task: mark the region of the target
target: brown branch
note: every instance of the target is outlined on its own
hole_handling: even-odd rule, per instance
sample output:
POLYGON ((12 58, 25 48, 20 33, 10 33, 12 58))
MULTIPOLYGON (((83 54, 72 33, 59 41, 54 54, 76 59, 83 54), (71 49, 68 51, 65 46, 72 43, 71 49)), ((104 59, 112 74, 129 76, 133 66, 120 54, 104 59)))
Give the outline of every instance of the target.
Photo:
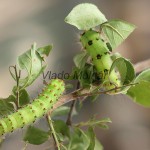
MULTIPOLYGON (((58 107, 67 103, 74 100, 78 99, 78 98, 90 96, 100 94, 107 94, 107 93, 117 89, 121 88, 123 87, 119 87, 117 88, 111 89, 107 91, 98 92, 93 94, 90 89, 86 88, 88 89, 79 89, 73 92, 62 96, 56 104, 54 105, 53 110, 50 111, 50 113, 58 107)), ((150 59, 143 61, 136 64, 134 66, 136 74, 137 74, 146 69, 150 68, 150 59)), ((128 85, 124 85, 127 86, 131 86, 132 84, 128 85)))
POLYGON ((71 93, 64 95, 61 97, 60 97, 59 101, 55 104, 52 110, 51 109, 49 113, 50 113, 58 107, 63 105, 69 102, 77 99, 83 97, 83 99, 88 96, 90 96, 102 94, 107 94, 109 93, 110 95, 110 92, 115 91, 124 87, 131 86, 136 84, 138 83, 133 83, 135 84, 124 85, 120 87, 116 87, 106 91, 102 91, 96 92, 93 93, 90 88, 88 88, 82 89, 82 88, 75 91, 71 93))

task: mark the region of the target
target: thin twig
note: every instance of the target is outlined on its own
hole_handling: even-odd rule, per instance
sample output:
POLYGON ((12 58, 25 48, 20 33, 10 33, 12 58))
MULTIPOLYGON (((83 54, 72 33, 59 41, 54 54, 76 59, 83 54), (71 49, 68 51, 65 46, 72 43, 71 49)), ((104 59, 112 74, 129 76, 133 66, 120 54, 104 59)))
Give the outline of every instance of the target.
POLYGON ((76 104, 76 101, 72 101, 70 108, 70 110, 68 114, 68 117, 66 123, 68 126, 72 126, 72 115, 74 108, 76 104))
POLYGON ((47 116, 47 120, 50 128, 52 132, 53 138, 55 142, 56 148, 55 146, 56 150, 62 150, 60 148, 60 144, 57 137, 53 124, 50 116, 48 112, 47 116))
POLYGON ((16 64, 15 66, 11 66, 10 65, 9 70, 12 75, 12 76, 16 81, 16 88, 17 86, 16 91, 16 103, 17 109, 20 108, 19 100, 20 94, 20 87, 19 82, 21 75, 21 71, 20 69, 18 73, 17 70, 16 64), (12 71, 11 73, 11 68, 13 68, 15 72, 15 76, 14 78, 12 71))
POLYGON ((22 149, 22 150, 26 150, 28 145, 28 142, 25 142, 25 144, 23 148, 22 149))
MULTIPOLYGON (((50 110, 50 112, 48 113, 50 113, 58 107, 71 101, 75 100, 80 97, 95 95, 100 94, 107 94, 107 93, 112 91, 115 90, 116 90, 116 88, 114 89, 108 90, 110 91, 106 91, 95 93, 91 93, 90 89, 86 89, 87 88, 83 89, 79 89, 73 92, 66 95, 63 95, 59 100, 54 106, 52 110, 50 110), (80 96, 79 94, 80 92, 80 96)), ((150 68, 150 59, 143 61, 138 63, 134 65, 135 71, 136 75, 137 74, 142 71, 146 69, 150 68)), ((131 86, 131 84, 129 85, 124 85, 124 87, 127 86, 131 86)), ((123 87, 119 87, 117 89, 121 88, 123 87)))
MULTIPOLYGON (((72 114, 76 104, 76 101, 72 101, 70 108, 70 111, 69 111, 67 119, 66 124, 70 126, 72 125, 72 114)), ((76 91, 77 90, 80 88, 80 82, 78 80, 77 85, 76 91)))
POLYGON ((19 88, 19 82, 21 74, 21 73, 20 69, 18 74, 16 64, 14 67, 15 70, 16 80, 17 85, 16 83, 17 88, 16 91, 17 104, 17 108, 19 108, 20 107, 19 100, 20 88, 19 90, 20 86, 19 88))
POLYGON ((89 88, 83 89, 79 89, 73 92, 66 95, 64 95, 61 97, 60 97, 59 101, 55 104, 52 110, 51 109, 49 113, 50 113, 58 107, 59 107, 71 101, 78 99, 78 98, 90 96, 102 94, 108 94, 110 92, 115 91, 124 87, 132 86, 136 84, 137 84, 139 83, 134 83, 132 84, 124 85, 120 87, 116 87, 109 90, 103 91, 93 92, 95 93, 91 92, 91 89, 89 88))
POLYGON ((115 91, 124 87, 132 86, 137 84, 139 83, 135 83, 131 84, 125 85, 122 86, 113 88, 109 90, 96 92, 92 93, 94 92, 83 93, 85 94, 78 95, 78 99, 79 97, 92 96, 102 94, 109 94, 109 92, 115 91))

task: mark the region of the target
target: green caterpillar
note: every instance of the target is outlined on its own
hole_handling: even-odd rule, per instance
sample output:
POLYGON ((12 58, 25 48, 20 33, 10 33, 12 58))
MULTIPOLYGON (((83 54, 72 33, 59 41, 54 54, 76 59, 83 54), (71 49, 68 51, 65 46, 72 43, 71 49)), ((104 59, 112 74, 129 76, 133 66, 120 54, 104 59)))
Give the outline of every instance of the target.
POLYGON ((95 31, 91 29, 89 30, 84 32, 81 36, 80 40, 84 48, 88 53, 91 58, 91 60, 97 71, 100 81, 106 89, 107 90, 114 88, 118 86, 120 86, 120 82, 117 74, 114 69, 109 75, 109 71, 110 69, 112 64, 112 60, 110 55, 110 51, 106 44, 105 43, 100 37, 100 36, 99 32, 95 31))
POLYGON ((7 116, 7 117, 0 119, 0 136, 10 132, 13 132, 15 129, 22 128, 26 125, 30 124, 34 122, 48 112, 48 110, 52 109, 54 104, 56 103, 58 99, 64 91, 65 90, 65 86, 63 81, 59 79, 53 79, 55 80, 51 80, 50 84, 49 84, 39 96, 39 97, 34 100, 31 104, 29 104, 10 115, 7 116))

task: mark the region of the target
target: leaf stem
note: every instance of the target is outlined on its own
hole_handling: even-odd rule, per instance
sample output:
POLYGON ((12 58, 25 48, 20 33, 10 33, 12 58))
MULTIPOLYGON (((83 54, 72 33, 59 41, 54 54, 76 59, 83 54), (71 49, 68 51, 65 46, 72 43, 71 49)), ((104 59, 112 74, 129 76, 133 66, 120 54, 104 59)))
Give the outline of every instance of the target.
POLYGON ((17 69, 16 65, 14 66, 16 78, 17 85, 15 86, 17 86, 16 93, 17 104, 17 108, 21 107, 20 106, 19 101, 19 97, 20 91, 19 82, 21 74, 21 70, 20 69, 18 73, 17 70, 17 69))
POLYGON ((16 103, 17 109, 20 108, 19 100, 20 90, 19 82, 21 75, 21 71, 20 69, 18 73, 16 65, 15 66, 11 66, 10 65, 9 70, 12 76, 16 82, 16 103), (15 72, 15 76, 11 71, 11 68, 13 68, 15 72))
POLYGON ((107 22, 105 23, 104 23, 101 25, 103 29, 103 26, 105 26, 113 30, 124 40, 124 38, 121 33, 107 22))
POLYGON ((51 128, 52 133, 56 146, 56 150, 62 150, 60 148, 60 144, 55 131, 51 118, 49 114, 47 114, 47 119, 49 126, 50 130, 51 128))
POLYGON ((22 149, 22 150, 26 150, 28 145, 28 142, 25 142, 25 144, 23 148, 22 149))

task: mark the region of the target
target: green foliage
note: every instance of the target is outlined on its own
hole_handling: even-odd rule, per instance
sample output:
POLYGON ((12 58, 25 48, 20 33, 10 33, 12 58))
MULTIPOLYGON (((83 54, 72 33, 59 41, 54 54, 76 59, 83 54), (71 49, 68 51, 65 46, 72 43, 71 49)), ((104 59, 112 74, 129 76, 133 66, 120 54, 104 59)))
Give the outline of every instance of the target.
POLYGON ((121 20, 110 20, 106 22, 101 25, 101 28, 103 32, 104 32, 108 39, 112 47, 112 49, 116 48, 119 45, 128 37, 130 33, 132 33, 135 28, 135 25, 129 23, 121 20))
POLYGON ((22 106, 23 106, 29 103, 30 102, 30 98, 26 90, 24 89, 20 91, 19 97, 20 101, 19 99, 19 105, 22 106))
POLYGON ((129 88, 128 92, 127 90, 127 95, 129 95, 133 100, 133 101, 146 107, 150 107, 150 82, 146 81, 140 81, 139 84, 136 85, 129 88))
POLYGON ((106 118, 102 119, 99 120, 94 117, 91 118, 91 119, 86 122, 81 122, 75 126, 80 127, 88 126, 94 128, 95 127, 99 127, 103 129, 108 129, 109 128, 107 124, 107 123, 111 123, 111 122, 110 118, 106 118))
POLYGON ((127 95, 129 95, 132 99, 135 102, 146 107, 150 107, 150 91, 149 93, 150 89, 150 69, 146 70, 139 74, 136 78, 134 82, 137 83, 137 84, 129 88, 128 92, 127 90, 127 95))
MULTIPOLYGON (((52 112, 51 115, 52 119, 54 117, 66 116, 69 112, 70 110, 70 107, 66 106, 62 106, 60 107, 59 107, 52 112)), ((72 115, 76 115, 78 113, 74 110, 72 114, 72 115)))
POLYGON ((99 25, 102 24, 102 23, 107 21, 107 20, 103 14, 101 12, 95 5, 88 3, 82 3, 84 4, 80 4, 73 8, 73 9, 65 19, 65 23, 66 22, 72 25, 73 25, 79 29, 80 30, 89 30, 89 29, 99 25))
POLYGON ((136 77, 135 82, 146 81, 150 82, 150 69, 148 69, 142 72, 136 77))
MULTIPOLYGON (((25 89, 21 89, 23 90, 20 90, 19 95, 19 104, 21 107, 29 103, 30 101, 30 97, 28 93, 25 89)), ((16 100, 14 101, 18 102, 16 101, 17 99, 16 95, 17 87, 16 86, 15 86, 12 91, 14 96, 16 100)))
POLYGON ((7 98, 0 98, 0 116, 2 116, 2 117, 9 114, 14 111, 14 107, 13 103, 14 105, 16 100, 15 97, 12 95, 11 95, 7 98))
POLYGON ((48 56, 49 56, 49 54, 52 49, 52 45, 46 45, 48 46, 41 47, 37 49, 37 51, 40 55, 41 56, 45 56, 43 55, 48 56))
POLYGON ((95 145, 94 150, 103 150, 103 146, 102 145, 98 140, 99 139, 95 138, 95 145))
POLYGON ((37 52, 36 44, 35 44, 33 45, 32 45, 31 49, 26 52, 20 56, 18 58, 18 64, 20 68, 20 69, 24 69, 26 70, 28 74, 27 75, 24 79, 20 79, 20 86, 22 86, 24 88, 32 84, 38 76, 42 73, 46 66, 42 64, 43 58, 41 55, 46 54, 46 55, 49 54, 50 51, 52 47, 50 46, 46 46, 45 48, 43 47, 44 48, 39 48, 37 52))
POLYGON ((94 129, 91 127, 89 127, 87 133, 88 136, 90 140, 89 148, 88 146, 87 150, 89 150, 93 149, 94 150, 95 144, 95 136, 94 129))
POLYGON ((38 145, 39 145, 47 141, 49 137, 49 133, 42 130, 33 126, 29 126, 27 130, 23 140, 31 144, 38 145))
POLYGON ((122 57, 115 59, 111 67, 109 74, 111 74, 112 70, 116 68, 117 68, 117 69, 119 72, 122 84, 125 85, 130 83, 134 80, 135 76, 135 73, 134 68, 130 61, 122 57))
POLYGON ((80 129, 79 128, 75 128, 74 131, 74 132, 71 137, 68 148, 68 150, 77 150, 78 149, 83 150, 87 150, 89 146, 90 142, 90 140, 86 134, 80 129))
POLYGON ((56 132, 57 133, 61 136, 59 137, 64 136, 65 136, 69 137, 70 135, 70 129, 69 128, 64 121, 60 120, 54 120, 53 124, 56 132))
MULTIPOLYGON (((105 62, 110 65, 109 78, 115 69, 116 73, 120 78, 114 78, 121 82, 120 91, 112 94, 117 94, 122 93, 127 95, 131 97, 134 102, 142 105, 146 107, 150 107, 150 69, 144 71, 135 78, 135 73, 134 68, 131 62, 127 59, 123 58, 120 54, 116 53, 110 56, 110 47, 113 49, 119 46, 131 33, 135 29, 134 25, 124 21, 115 19, 111 20, 107 20, 101 12, 94 4, 86 3, 76 5, 66 18, 65 21, 70 24, 76 27, 80 30, 88 30, 97 26, 101 26, 99 32, 101 37, 105 37, 104 44, 108 43, 106 48, 105 55, 109 54, 110 61, 105 62)), ((101 129, 109 129, 108 123, 112 121, 108 118, 101 119, 94 117, 90 118, 88 121, 76 123, 72 123, 72 126, 68 126, 65 121, 56 118, 67 117, 70 111, 70 107, 66 106, 61 106, 53 111, 50 116, 54 119, 50 123, 54 128, 54 132, 50 125, 50 131, 44 131, 40 129, 33 126, 29 126, 26 131, 24 137, 24 141, 35 145, 39 145, 45 142, 51 138, 53 138, 59 142, 57 146, 59 150, 103 150, 103 146, 98 140, 94 131, 97 126, 101 129)), ((10 68, 10 73, 13 78, 16 82, 11 95, 7 98, 0 98, 0 116, 4 117, 6 115, 10 114, 19 108, 24 106, 30 102, 30 97, 26 89, 29 86, 39 77, 44 70, 47 65, 42 63, 45 62, 45 56, 48 56, 52 48, 52 45, 36 48, 36 44, 33 44, 30 50, 28 50, 17 58, 18 66, 14 69, 16 69, 14 74, 10 68), (25 76, 17 76, 17 72, 20 70, 26 72, 25 76), (18 104, 18 99, 19 101, 19 107, 18 104)), ((71 74, 70 79, 76 80, 80 82, 80 86, 83 90, 85 88, 90 93, 87 93, 87 97, 91 96, 95 100, 99 95, 98 91, 102 93, 106 93, 109 91, 104 91, 103 85, 106 79, 104 76, 104 82, 101 81, 102 77, 99 79, 98 73, 91 57, 86 51, 82 51, 73 58, 75 66, 71 74)), ((72 115, 77 115, 77 112, 73 110, 72 115)), ((99 66, 100 61, 95 60, 99 66)), ((77 94, 80 96, 80 92, 74 94, 77 94)), ((111 86, 110 84, 107 86, 111 86)), ((118 88, 117 86, 114 88, 118 88)))
POLYGON ((76 55, 73 60, 74 60, 75 66, 80 69, 82 69, 85 65, 88 57, 89 57, 86 51, 82 51, 82 52, 76 55))

